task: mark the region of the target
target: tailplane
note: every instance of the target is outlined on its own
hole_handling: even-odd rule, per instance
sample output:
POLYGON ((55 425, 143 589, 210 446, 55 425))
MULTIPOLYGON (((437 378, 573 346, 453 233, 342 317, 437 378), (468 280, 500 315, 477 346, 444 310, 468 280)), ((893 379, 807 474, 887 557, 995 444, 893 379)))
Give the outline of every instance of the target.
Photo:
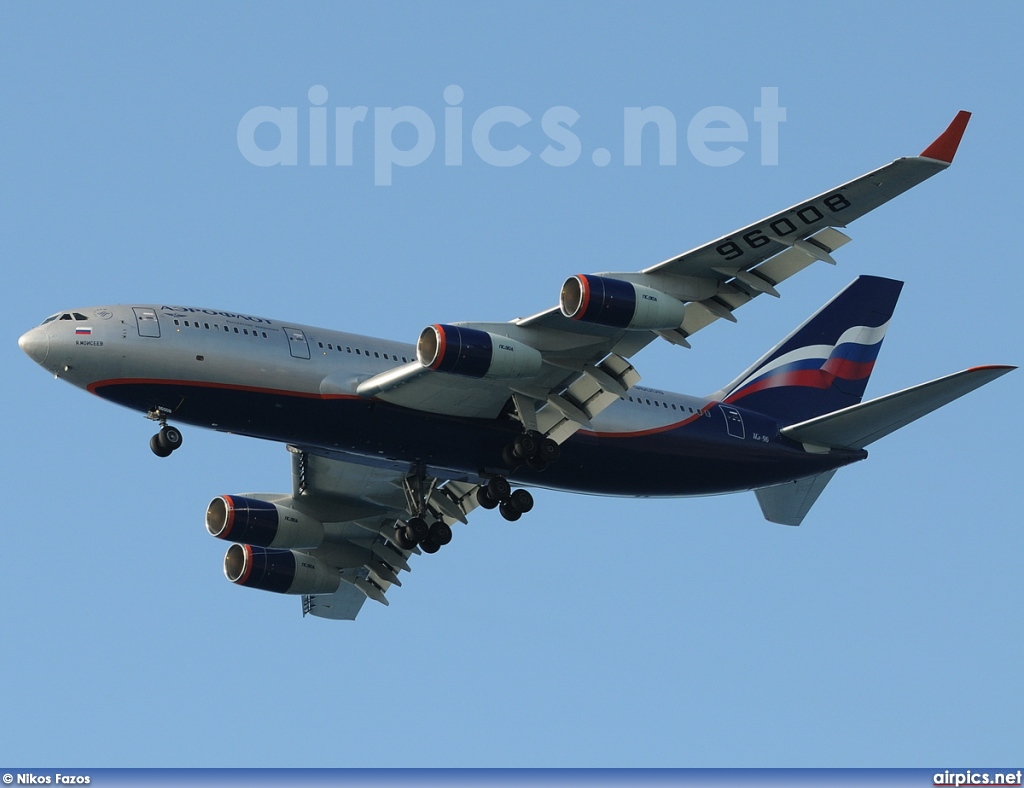
MULTIPOLYGON (((833 449, 852 450, 860 449, 1013 370, 1013 366, 994 365, 972 368, 783 428, 782 435, 803 444, 806 451, 825 453, 833 449)), ((836 471, 832 470, 822 474, 756 490, 756 495, 764 516, 768 521, 795 526, 799 525, 836 471)))
POLYGON ((811 449, 861 449, 898 429, 1013 370, 1013 366, 994 365, 972 368, 831 413, 783 428, 781 434, 802 443, 811 449))

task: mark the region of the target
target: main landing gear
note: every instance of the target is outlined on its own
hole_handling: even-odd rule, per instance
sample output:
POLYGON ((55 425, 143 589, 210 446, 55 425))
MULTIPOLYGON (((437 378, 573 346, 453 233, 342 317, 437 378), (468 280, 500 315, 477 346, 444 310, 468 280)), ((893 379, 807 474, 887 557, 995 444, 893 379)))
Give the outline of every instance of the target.
POLYGON ((535 430, 527 430, 517 436, 513 442, 502 451, 502 458, 512 471, 524 463, 532 470, 537 471, 543 471, 553 462, 559 459, 561 451, 558 443, 535 430))
POLYGON ((443 546, 451 542, 452 538, 451 528, 442 520, 438 520, 429 525, 423 517, 417 516, 412 518, 403 526, 397 527, 395 533, 395 542, 404 550, 411 550, 418 545, 425 553, 435 553, 443 546))
POLYGON ((507 478, 498 476, 489 480, 487 484, 479 487, 476 494, 477 500, 480 506, 486 509, 493 509, 497 507, 503 518, 509 521, 516 521, 524 514, 532 510, 534 503, 533 495, 525 489, 512 490, 507 478))
POLYGON ((166 457, 181 446, 182 440, 182 433, 176 428, 167 424, 166 418, 168 413, 161 407, 147 413, 147 418, 160 422, 160 431, 150 439, 150 448, 157 457, 166 457))
POLYGON ((424 492, 425 477, 421 469, 405 479, 403 485, 409 512, 415 513, 404 525, 400 522, 396 524, 394 541, 402 550, 411 550, 418 545, 423 552, 434 553, 452 541, 452 532, 450 526, 438 515, 431 515, 427 505, 430 492, 424 492), (427 524, 427 516, 436 517, 433 523, 427 524))

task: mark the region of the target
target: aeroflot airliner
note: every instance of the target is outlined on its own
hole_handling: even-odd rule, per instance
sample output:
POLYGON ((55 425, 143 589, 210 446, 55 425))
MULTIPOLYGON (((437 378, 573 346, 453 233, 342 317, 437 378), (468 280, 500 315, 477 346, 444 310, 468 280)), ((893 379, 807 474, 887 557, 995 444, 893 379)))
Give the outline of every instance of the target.
POLYGON ((219 495, 206 508, 208 533, 230 542, 223 566, 228 579, 243 586, 301 596, 304 615, 353 620, 367 597, 383 603, 414 555, 439 551, 476 507, 493 508, 514 521, 534 507, 528 487, 622 496, 685 496, 754 490, 767 520, 797 526, 838 469, 867 457, 866 445, 1013 369, 1007 366, 976 367, 863 403, 862 397, 903 283, 862 275, 731 383, 704 398, 643 387, 630 359, 658 337, 688 349, 695 333, 762 295, 778 296, 777 285, 816 261, 833 262, 832 253, 851 239, 837 229, 950 166, 970 115, 961 111, 942 135, 918 156, 903 158, 742 229, 642 271, 574 275, 564 282, 557 307, 508 323, 430 324, 412 345, 228 311, 171 305, 112 306, 61 311, 21 336, 19 346, 38 364, 77 387, 142 413, 160 425, 150 449, 164 458, 182 447, 182 433, 168 421, 286 443, 292 458, 292 492, 219 495))

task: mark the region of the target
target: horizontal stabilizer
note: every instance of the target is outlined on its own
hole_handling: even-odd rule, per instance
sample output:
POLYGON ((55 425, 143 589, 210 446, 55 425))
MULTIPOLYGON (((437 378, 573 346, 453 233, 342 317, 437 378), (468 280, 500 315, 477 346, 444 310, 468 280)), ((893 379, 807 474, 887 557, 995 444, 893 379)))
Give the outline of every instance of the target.
POLYGON ((983 366, 969 369, 783 428, 782 435, 808 445, 839 449, 861 449, 896 430, 1015 369, 1013 366, 983 366))
POLYGON ((837 470, 832 470, 825 473, 775 486, 758 489, 755 493, 765 518, 769 521, 785 525, 799 526, 803 519, 833 476, 837 470))

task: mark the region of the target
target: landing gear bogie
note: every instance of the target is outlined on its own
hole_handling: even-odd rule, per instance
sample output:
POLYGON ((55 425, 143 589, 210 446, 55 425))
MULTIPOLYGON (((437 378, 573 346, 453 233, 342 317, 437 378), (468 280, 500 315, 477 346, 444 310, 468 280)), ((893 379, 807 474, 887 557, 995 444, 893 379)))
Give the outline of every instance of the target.
POLYGON ((528 430, 517 436, 513 441, 502 450, 502 461, 512 471, 525 463, 532 471, 539 472, 544 471, 549 465, 559 459, 561 452, 559 444, 554 440, 534 430, 528 430))

